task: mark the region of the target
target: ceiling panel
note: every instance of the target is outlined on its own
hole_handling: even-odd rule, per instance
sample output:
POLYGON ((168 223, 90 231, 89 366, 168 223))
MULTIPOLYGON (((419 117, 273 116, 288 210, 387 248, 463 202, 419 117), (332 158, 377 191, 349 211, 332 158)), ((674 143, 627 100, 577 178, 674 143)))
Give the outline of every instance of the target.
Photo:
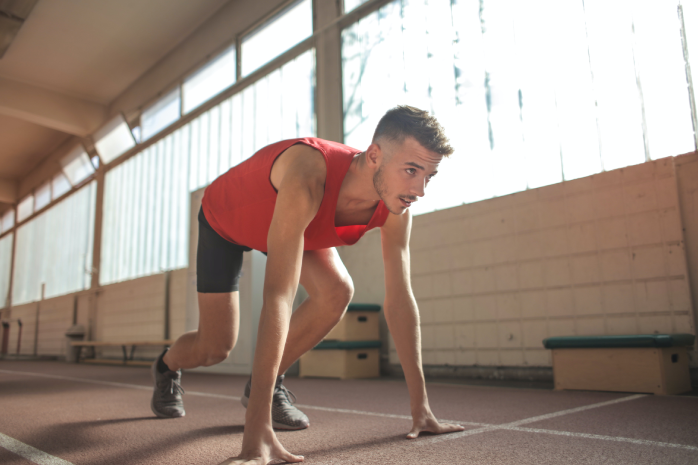
POLYGON ((0 76, 6 77, 103 104, 109 103, 229 0, 60 0, 39 0, 0 63, 0 76))
POLYGON ((0 139, 2 143, 0 147, 0 179, 14 180, 26 176, 30 170, 71 136, 67 134, 7 116, 0 115, 0 139))

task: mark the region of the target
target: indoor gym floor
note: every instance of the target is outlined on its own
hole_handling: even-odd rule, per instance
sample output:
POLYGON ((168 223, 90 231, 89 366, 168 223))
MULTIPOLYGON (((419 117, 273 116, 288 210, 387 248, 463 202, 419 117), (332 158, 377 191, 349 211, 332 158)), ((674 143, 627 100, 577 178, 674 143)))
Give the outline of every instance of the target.
MULTIPOLYGON (((388 378, 371 380, 287 379, 286 384, 298 398, 298 406, 308 414, 311 424, 308 430, 277 433, 287 450, 304 456, 309 464, 698 464, 698 396, 658 396, 623 393, 573 391, 436 383, 428 383, 430 402, 436 417, 462 423, 467 431, 441 436, 422 436, 414 441, 404 439, 411 425, 407 390, 404 381, 388 378)), ((239 401, 247 376, 184 373, 186 417, 177 419, 156 419, 150 410, 151 382, 148 368, 92 365, 45 361, 0 361, 0 464, 199 464, 216 465, 240 451, 245 411, 239 401)))

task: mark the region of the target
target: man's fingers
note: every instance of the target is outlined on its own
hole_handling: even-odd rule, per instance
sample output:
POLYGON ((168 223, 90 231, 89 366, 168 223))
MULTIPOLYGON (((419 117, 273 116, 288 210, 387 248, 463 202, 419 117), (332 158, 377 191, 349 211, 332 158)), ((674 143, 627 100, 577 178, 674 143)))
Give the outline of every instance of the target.
POLYGON ((441 434, 462 431, 465 429, 462 425, 445 423, 443 424, 437 424, 434 426, 418 427, 414 427, 407 435, 407 439, 414 439, 418 437, 421 432, 427 432, 435 434, 441 434))
POLYGON ((304 460, 304 456, 299 456, 293 455, 289 453, 287 453, 282 456, 283 457, 279 457, 286 462, 291 463, 303 462, 304 460))
POLYGON ((464 426, 456 424, 449 424, 445 423, 439 425, 439 429, 440 429, 439 433, 447 433, 451 432, 462 431, 465 429, 464 426))

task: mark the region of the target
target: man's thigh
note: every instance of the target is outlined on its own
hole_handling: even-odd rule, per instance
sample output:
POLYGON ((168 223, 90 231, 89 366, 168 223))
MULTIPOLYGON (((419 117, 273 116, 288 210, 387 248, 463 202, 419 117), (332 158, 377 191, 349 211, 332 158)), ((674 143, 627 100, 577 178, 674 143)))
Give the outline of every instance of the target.
POLYGON ((198 337, 201 343, 218 347, 222 345, 226 346, 232 344, 237 338, 239 323, 239 292, 236 291, 228 293, 198 293, 199 317, 198 337))

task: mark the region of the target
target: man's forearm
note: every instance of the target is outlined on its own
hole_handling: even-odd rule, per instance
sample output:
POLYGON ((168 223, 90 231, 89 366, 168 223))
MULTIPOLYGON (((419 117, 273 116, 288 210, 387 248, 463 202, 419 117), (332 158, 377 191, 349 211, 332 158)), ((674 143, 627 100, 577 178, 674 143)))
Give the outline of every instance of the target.
POLYGON ((248 420, 261 421, 272 423, 270 414, 274 387, 288 332, 291 310, 289 304, 277 301, 264 304, 260 318, 253 367, 253 379, 247 413, 248 420))
POLYGON ((410 395, 411 407, 413 414, 418 410, 427 406, 427 399, 421 357, 421 339, 418 309, 413 299, 392 302, 386 299, 384 310, 386 318, 404 373, 410 395))

